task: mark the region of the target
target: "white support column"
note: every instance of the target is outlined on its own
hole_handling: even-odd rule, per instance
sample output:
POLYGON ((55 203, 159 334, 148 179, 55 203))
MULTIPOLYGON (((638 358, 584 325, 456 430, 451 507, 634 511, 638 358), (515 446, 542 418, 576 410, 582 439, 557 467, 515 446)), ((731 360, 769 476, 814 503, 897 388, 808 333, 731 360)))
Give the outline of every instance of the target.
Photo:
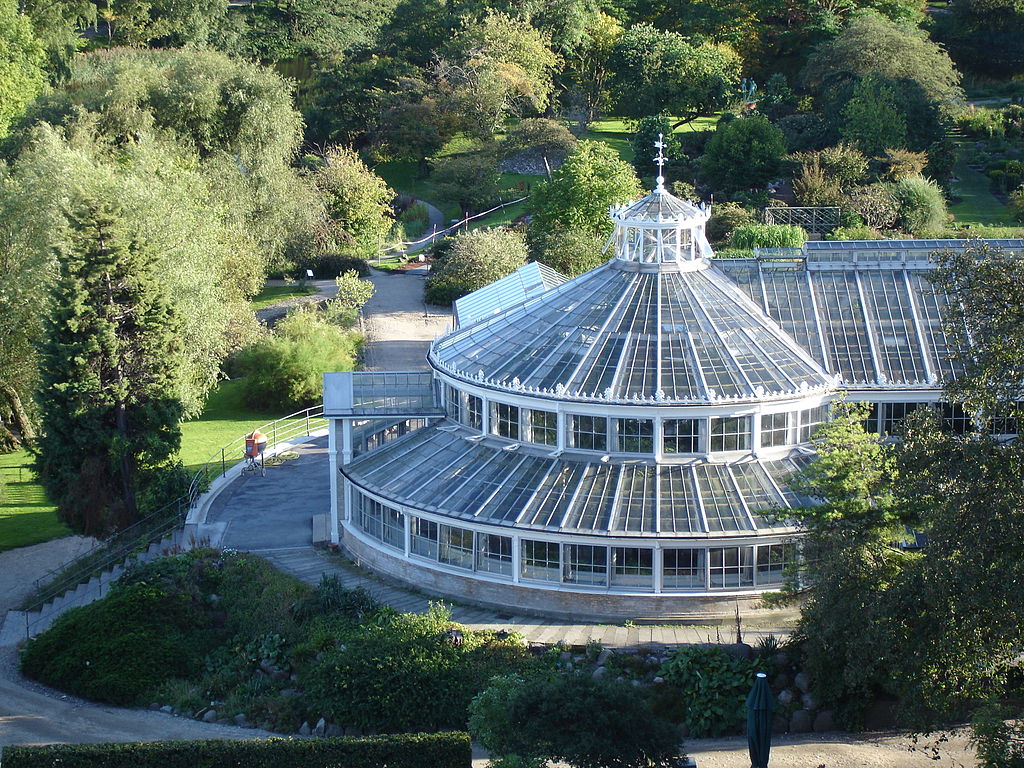
POLYGON ((345 419, 341 421, 341 439, 341 461, 342 465, 346 465, 350 463, 353 457, 352 422, 350 419, 345 419))
POLYGON ((405 558, 408 559, 411 552, 411 515, 407 512, 403 512, 403 522, 404 526, 403 535, 403 545, 405 558))
POLYGON ((339 494, 346 490, 343 486, 339 489, 339 465, 337 459, 337 436, 338 420, 330 418, 328 433, 329 440, 328 449, 328 463, 330 479, 330 541, 336 545, 340 543, 339 512, 339 494))
POLYGON ((557 449, 563 452, 566 448, 566 435, 568 427, 568 416, 560 407, 556 414, 557 418, 557 449))
POLYGON ((654 594, 661 594, 663 587, 663 552, 660 543, 654 546, 652 557, 653 581, 654 594))
POLYGON ((521 538, 518 536, 512 536, 512 579, 513 583, 519 583, 521 571, 521 538))

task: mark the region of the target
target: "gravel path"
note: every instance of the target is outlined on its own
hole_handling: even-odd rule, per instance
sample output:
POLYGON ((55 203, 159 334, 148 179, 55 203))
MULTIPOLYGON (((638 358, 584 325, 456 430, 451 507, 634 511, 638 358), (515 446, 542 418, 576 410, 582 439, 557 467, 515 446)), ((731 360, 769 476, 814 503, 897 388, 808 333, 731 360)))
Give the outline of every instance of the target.
POLYGON ((423 276, 419 274, 393 273, 372 270, 370 278, 376 288, 375 294, 363 308, 363 328, 367 338, 364 354, 365 367, 370 370, 413 370, 427 368, 426 355, 431 341, 451 328, 451 312, 445 308, 426 305, 423 301, 423 276))

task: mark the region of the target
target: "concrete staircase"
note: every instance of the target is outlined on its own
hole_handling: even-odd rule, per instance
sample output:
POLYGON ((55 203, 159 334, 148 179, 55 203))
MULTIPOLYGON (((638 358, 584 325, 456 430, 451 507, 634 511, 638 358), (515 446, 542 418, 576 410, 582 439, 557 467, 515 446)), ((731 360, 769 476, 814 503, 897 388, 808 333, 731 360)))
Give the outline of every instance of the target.
POLYGON ((53 599, 30 611, 9 610, 0 627, 0 647, 15 645, 22 641, 45 631, 67 610, 88 604, 105 596, 111 587, 130 566, 171 554, 183 552, 191 548, 192 540, 186 538, 183 529, 176 529, 150 544, 146 550, 130 555, 53 599))

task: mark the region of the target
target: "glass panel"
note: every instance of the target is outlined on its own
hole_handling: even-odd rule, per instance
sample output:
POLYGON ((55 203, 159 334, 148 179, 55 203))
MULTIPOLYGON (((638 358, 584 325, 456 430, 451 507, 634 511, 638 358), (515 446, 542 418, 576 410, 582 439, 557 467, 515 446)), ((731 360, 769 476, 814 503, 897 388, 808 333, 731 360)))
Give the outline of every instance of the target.
POLYGON ((440 525, 438 561, 462 568, 471 569, 473 564, 473 533, 468 530, 445 525, 440 525))
POLYGON ((710 422, 710 448, 711 452, 746 450, 750 450, 750 425, 748 417, 729 417, 727 418, 712 418, 710 422))
POLYGON ((607 547, 601 546, 566 544, 565 549, 565 582, 570 583, 606 586, 608 581, 608 552, 607 547))
POLYGON ((757 546, 757 557, 756 576, 758 585, 780 585, 784 583, 784 570, 794 561, 795 547, 791 544, 773 544, 757 546))
POLYGON ((828 420, 829 405, 823 405, 811 409, 800 411, 800 424, 798 438, 798 442, 803 443, 809 442, 813 435, 824 422, 828 420))
POLYGON ((557 582, 561 580, 561 571, 559 553, 559 544, 552 542, 528 540, 522 540, 521 545, 521 578, 557 582))
POLYGON ((464 412, 465 420, 465 424, 471 428, 478 429, 482 429, 482 413, 483 407, 481 398, 473 395, 466 395, 466 400, 464 412))
POLYGON ((789 413, 783 413, 761 415, 761 430, 760 443, 762 447, 773 447, 785 445, 789 443, 788 429, 789 425, 789 413))
POLYGON ((637 588, 653 589, 653 553, 652 549, 620 547, 612 547, 612 557, 611 580, 612 586, 625 586, 637 588))
POLYGON ((919 407, 926 405, 926 403, 916 402, 900 402, 896 403, 882 403, 882 410, 883 416, 881 426, 881 430, 883 434, 890 435, 898 434, 901 430, 903 420, 910 412, 919 407))
POLYGON ((607 451, 607 421, 605 417, 574 415, 572 419, 572 445, 577 448, 586 450, 607 451))
POLYGON ((665 419, 663 423, 663 451, 667 454, 686 454, 700 452, 700 420, 694 419, 665 419))
POLYGON ((526 413, 529 424, 529 434, 527 439, 531 442, 552 446, 557 445, 557 413, 539 410, 527 410, 526 413))
POLYGON ((724 547, 708 549, 709 562, 710 582, 711 588, 732 588, 753 586, 753 547, 724 547))
POLYGON ((616 451, 630 453, 653 453, 653 420, 647 419, 632 419, 616 418, 616 451))
POLYGON ((662 583, 664 589, 705 589, 705 549, 666 549, 662 551, 663 571, 662 583))
POLYGON ((966 413, 960 404, 956 403, 940 403, 942 426, 943 431, 958 435, 962 435, 970 433, 974 431, 974 421, 971 415, 966 413))
POLYGON ((390 507, 384 506, 382 513, 382 523, 383 543, 396 549, 404 551, 405 543, 405 529, 404 516, 401 512, 390 507))
POLYGON ((410 516, 411 536, 411 551, 421 556, 436 560, 438 556, 438 527, 437 523, 419 518, 410 516))
POLYGON ((491 432, 500 436, 515 440, 519 440, 519 407, 499 402, 491 402, 491 421, 490 428, 491 432))
POLYGON ((476 570, 504 575, 511 576, 513 567, 512 556, 512 539, 505 536, 477 533, 476 570))

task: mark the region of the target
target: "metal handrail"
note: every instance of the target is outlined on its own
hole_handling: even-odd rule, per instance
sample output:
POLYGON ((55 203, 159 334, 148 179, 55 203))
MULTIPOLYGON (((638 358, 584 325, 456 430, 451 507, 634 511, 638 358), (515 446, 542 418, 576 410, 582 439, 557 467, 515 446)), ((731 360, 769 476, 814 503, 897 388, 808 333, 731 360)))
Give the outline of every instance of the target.
MULTIPOLYGON (((82 583, 132 554, 143 549, 183 523, 188 513, 211 482, 219 464, 219 474, 225 478, 228 468, 228 456, 242 458, 245 440, 244 435, 223 447, 209 458, 194 474, 187 492, 130 526, 121 530, 74 558, 49 571, 34 582, 36 599, 22 606, 26 614, 36 610, 82 583), (97 555, 105 549, 108 553, 97 560, 97 555)), ((297 436, 308 435, 327 426, 327 421, 323 416, 323 404, 284 416, 256 428, 269 437, 267 453, 273 455, 277 448, 297 436)))

